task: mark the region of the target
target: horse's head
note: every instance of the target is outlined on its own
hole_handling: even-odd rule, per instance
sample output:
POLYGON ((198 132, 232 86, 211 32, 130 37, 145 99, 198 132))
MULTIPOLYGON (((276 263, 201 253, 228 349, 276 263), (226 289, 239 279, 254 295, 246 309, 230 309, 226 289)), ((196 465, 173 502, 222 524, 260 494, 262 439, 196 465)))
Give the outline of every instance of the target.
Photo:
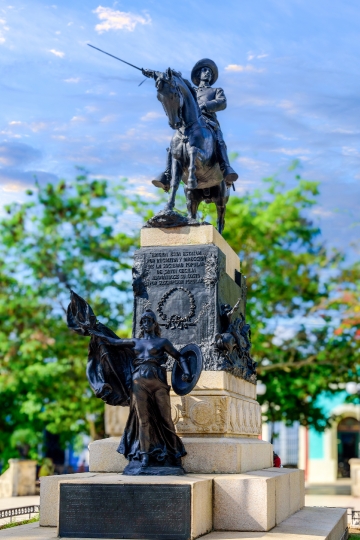
POLYGON ((174 129, 180 128, 182 124, 182 110, 184 99, 175 77, 171 69, 169 67, 165 72, 160 74, 156 80, 157 96, 158 99, 162 104, 169 121, 169 125, 174 129))

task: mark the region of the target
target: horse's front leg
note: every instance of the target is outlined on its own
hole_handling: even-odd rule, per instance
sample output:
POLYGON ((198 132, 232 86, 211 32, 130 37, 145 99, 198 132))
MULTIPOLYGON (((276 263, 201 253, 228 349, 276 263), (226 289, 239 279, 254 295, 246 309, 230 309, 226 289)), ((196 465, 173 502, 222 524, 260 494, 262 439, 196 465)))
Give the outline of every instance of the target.
POLYGON ((228 202, 230 191, 223 180, 218 188, 218 195, 214 201, 216 205, 217 211, 217 229, 220 234, 222 234, 225 224, 226 203, 228 202))
POLYGON ((189 159, 190 163, 189 164, 189 174, 188 179, 187 186, 189 190, 197 189, 197 184, 198 186, 196 175, 196 161, 198 157, 202 157, 200 155, 200 151, 197 147, 188 145, 187 152, 188 150, 189 159))
POLYGON ((194 221, 197 223, 197 213, 199 205, 201 201, 200 195, 198 194, 202 192, 199 190, 191 190, 187 188, 184 189, 185 192, 187 209, 188 213, 188 218, 190 219, 190 223, 194 221))
POLYGON ((176 195, 182 176, 182 169, 181 165, 179 161, 173 157, 172 159, 171 172, 171 180, 168 203, 166 205, 164 211, 172 211, 175 205, 175 201, 176 195))

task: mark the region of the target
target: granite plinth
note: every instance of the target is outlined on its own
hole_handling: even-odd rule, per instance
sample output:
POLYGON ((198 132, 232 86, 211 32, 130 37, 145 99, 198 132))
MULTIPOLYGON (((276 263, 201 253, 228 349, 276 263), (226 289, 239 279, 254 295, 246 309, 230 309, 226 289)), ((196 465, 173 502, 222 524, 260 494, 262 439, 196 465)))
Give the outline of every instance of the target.
MULTIPOLYGON (((305 507, 268 532, 215 531, 203 536, 203 540, 251 540, 255 539, 268 540, 343 540, 347 539, 347 510, 342 508, 310 507, 305 507)), ((5 540, 54 540, 58 538, 57 527, 39 527, 38 522, 0 531, 0 538, 5 540)))
MULTIPOLYGON (((188 455, 182 458, 182 465, 186 473, 201 474, 236 474, 271 467, 273 463, 272 444, 255 438, 236 437, 182 437, 188 455)), ((105 472, 110 473, 121 473, 128 463, 126 459, 116 452, 121 438, 114 437, 89 444, 90 457, 89 462, 90 472, 95 473, 105 472)))
POLYGON ((131 477, 120 475, 97 475, 89 478, 64 479, 59 483, 60 499, 60 510, 59 533, 61 537, 76 538, 133 538, 179 540, 190 540, 212 530, 212 478, 196 477, 131 477))
MULTIPOLYGON (((192 530, 203 530, 202 522, 209 526, 209 515, 212 529, 220 530, 266 531, 279 524, 304 506, 303 471, 291 469, 281 469, 269 468, 241 474, 188 475, 184 477, 129 477, 119 474, 89 474, 65 475, 46 484, 48 488, 41 491, 41 500, 40 525, 53 526, 58 524, 59 504, 59 485, 70 484, 80 486, 100 486, 103 494, 97 495, 98 500, 107 500, 107 486, 191 486, 192 500, 192 508, 199 512, 198 517, 193 520, 192 530)), ((81 487, 72 498, 74 502, 72 511, 74 518, 88 507, 83 503, 87 488, 81 487)), ((121 504, 109 502, 103 505, 106 511, 115 506, 121 504)), ((138 507, 143 505, 138 502, 133 505, 138 507)))

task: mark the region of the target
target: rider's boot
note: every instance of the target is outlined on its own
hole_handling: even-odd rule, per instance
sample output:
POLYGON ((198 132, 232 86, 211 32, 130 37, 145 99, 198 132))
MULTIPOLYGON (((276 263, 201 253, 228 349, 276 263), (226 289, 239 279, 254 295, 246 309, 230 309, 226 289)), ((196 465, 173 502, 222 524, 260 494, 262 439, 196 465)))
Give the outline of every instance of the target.
POLYGON ((227 187, 231 187, 233 183, 238 179, 238 175, 230 165, 229 160, 227 153, 227 149, 225 143, 221 143, 217 140, 217 147, 219 159, 219 163, 221 171, 222 171, 224 180, 227 186, 227 187))
POLYGON ((152 180, 153 185, 159 188, 163 188, 166 193, 170 190, 171 176, 171 167, 172 157, 170 149, 168 147, 167 152, 167 159, 166 168, 164 172, 159 175, 156 179, 152 180))

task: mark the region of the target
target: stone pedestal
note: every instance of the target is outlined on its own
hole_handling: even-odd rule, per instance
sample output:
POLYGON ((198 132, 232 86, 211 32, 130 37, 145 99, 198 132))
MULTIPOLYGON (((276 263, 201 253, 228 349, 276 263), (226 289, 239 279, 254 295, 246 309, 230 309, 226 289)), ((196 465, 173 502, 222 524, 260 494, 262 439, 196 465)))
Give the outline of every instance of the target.
MULTIPOLYGON (((256 399, 256 375, 248 347, 247 334, 241 332, 245 327, 246 283, 240 272, 240 259, 211 225, 172 229, 142 229, 141 248, 135 255, 133 272, 134 310, 133 334, 138 336, 140 316, 147 307, 157 314, 163 336, 179 348, 193 342, 201 348, 204 362, 201 376, 191 393, 182 397, 170 391, 172 416, 177 434, 182 437, 187 453, 181 462, 187 474, 183 477, 125 476, 121 474, 128 461, 116 451, 128 416, 128 408, 107 406, 105 415, 106 431, 110 438, 90 443, 90 472, 85 475, 48 477, 41 480, 41 525, 58 525, 60 516, 59 532, 62 537, 131 538, 165 538, 169 540, 192 540, 211 531, 251 531, 262 534, 278 525, 304 506, 304 480, 302 471, 273 468, 272 444, 259 439, 261 432, 261 409, 256 399), (234 318, 228 317, 226 303, 236 307, 234 318), (220 333, 232 344, 232 348, 221 347, 225 342, 218 339, 220 333)), ((167 364, 170 385, 172 361, 167 364)))

